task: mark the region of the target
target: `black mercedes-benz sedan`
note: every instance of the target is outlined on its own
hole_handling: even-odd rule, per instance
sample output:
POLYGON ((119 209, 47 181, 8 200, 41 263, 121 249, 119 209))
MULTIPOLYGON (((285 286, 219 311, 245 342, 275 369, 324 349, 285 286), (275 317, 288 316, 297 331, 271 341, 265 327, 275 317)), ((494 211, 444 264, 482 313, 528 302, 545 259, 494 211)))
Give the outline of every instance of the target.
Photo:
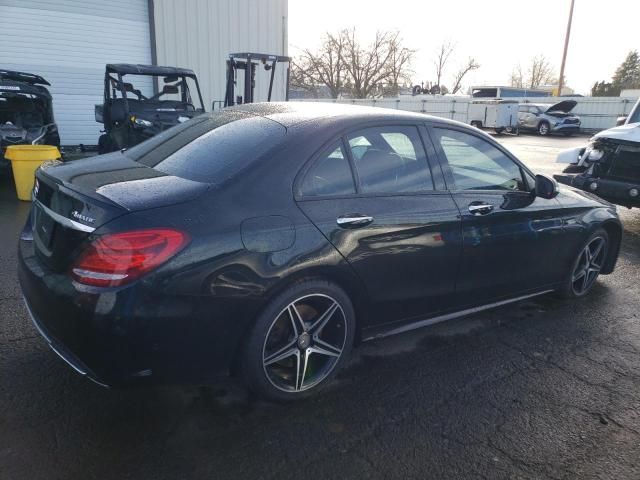
POLYGON ((535 174, 489 136, 464 124, 412 113, 376 108, 304 103, 250 104, 194 118, 128 150, 43 168, 37 172, 32 211, 19 241, 19 276, 26 303, 35 325, 51 347, 79 373, 110 387, 144 381, 206 383, 223 373, 236 375, 261 397, 284 400, 307 396, 329 382, 358 342, 416 328, 553 291, 572 298, 585 296, 599 275, 613 272, 623 231, 614 207, 590 194, 555 184, 555 180, 535 174))

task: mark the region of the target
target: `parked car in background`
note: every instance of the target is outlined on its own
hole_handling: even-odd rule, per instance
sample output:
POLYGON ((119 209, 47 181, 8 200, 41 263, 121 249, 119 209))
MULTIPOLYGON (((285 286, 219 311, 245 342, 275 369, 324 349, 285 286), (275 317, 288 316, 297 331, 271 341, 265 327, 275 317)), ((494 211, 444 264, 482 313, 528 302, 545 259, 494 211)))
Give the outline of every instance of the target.
POLYGON ((9 165, 9 161, 5 159, 4 154, 7 147, 13 145, 20 145, 43 144, 60 147, 60 140, 53 113, 52 98, 47 88, 50 84, 41 76, 23 72, 0 70, 0 144, 1 148, 0 163, 0 169, 6 169, 9 165))
POLYGON ((535 104, 531 103, 521 104, 519 108, 519 129, 524 130, 535 131, 539 134, 544 136, 554 133, 560 133, 569 136, 580 132, 581 121, 579 117, 570 113, 577 104, 576 100, 564 100, 556 104, 551 105, 547 104, 535 104))
POLYGON ((620 125, 594 135, 587 146, 565 150, 557 157, 557 162, 568 164, 561 175, 555 176, 558 181, 595 194, 613 203, 628 207, 640 207, 640 99, 628 116, 619 119, 620 125))
POLYGON ((34 323, 51 347, 78 372, 104 385, 125 385, 141 381, 209 382, 218 372, 238 375, 258 396, 287 401, 313 394, 336 374, 357 342, 398 333, 554 291, 572 299, 586 296, 599 275, 613 272, 621 241, 621 225, 613 206, 592 196, 561 186, 548 176, 536 175, 487 134, 459 122, 390 109, 292 102, 244 105, 197 117, 130 149, 38 170, 33 207, 19 242, 19 280, 34 323))

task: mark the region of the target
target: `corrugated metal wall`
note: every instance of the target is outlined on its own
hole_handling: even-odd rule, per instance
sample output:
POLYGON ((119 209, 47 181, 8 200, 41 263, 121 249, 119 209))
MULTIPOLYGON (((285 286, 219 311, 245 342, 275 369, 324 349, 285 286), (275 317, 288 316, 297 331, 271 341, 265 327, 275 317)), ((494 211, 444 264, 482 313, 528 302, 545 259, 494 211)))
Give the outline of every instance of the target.
POLYGON ((63 144, 97 144, 101 125, 94 121, 94 104, 102 102, 104 68, 106 63, 151 63, 148 7, 148 0, 111 0, 107 2, 100 0, 0 0, 0 68, 23 71, 40 75, 51 83, 55 115, 63 144))
MULTIPOLYGON (((229 53, 246 51, 285 55, 287 50, 287 0, 153 0, 154 9, 157 61, 159 65, 179 66, 193 69, 198 75, 207 111, 211 108, 212 101, 224 100, 226 60, 229 53)), ((268 74, 262 70, 256 74, 256 100, 266 100, 266 87, 268 83, 268 74)), ((284 99, 284 69, 280 69, 274 88, 274 99, 284 99)))
MULTIPOLYGON (((468 105, 472 99, 468 97, 408 96, 399 98, 365 99, 342 99, 338 100, 326 99, 322 100, 310 99, 302 100, 315 102, 323 101, 382 107, 419 112, 468 123, 468 105)), ((610 128, 614 126, 618 117, 628 115, 638 98, 602 97, 572 97, 578 104, 572 112, 581 117, 583 130, 592 132, 610 128)), ((552 104, 568 99, 564 97, 531 97, 529 98, 516 98, 520 103, 539 103, 552 104)))

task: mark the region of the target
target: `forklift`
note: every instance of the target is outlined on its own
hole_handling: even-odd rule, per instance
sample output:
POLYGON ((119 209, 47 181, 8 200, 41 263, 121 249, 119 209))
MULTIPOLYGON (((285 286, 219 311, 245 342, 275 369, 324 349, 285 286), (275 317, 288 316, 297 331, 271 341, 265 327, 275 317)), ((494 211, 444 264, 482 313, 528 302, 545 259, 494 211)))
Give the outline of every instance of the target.
POLYGON ((270 73, 270 77, 267 101, 271 101, 277 63, 287 63, 285 93, 285 100, 289 101, 290 57, 269 54, 244 52, 246 53, 234 53, 230 54, 227 62, 227 77, 224 107, 228 107, 245 103, 253 103, 255 99, 255 83, 256 71, 261 64, 265 71, 270 73), (236 96, 236 88, 238 80, 238 70, 244 71, 244 76, 243 95, 236 96))

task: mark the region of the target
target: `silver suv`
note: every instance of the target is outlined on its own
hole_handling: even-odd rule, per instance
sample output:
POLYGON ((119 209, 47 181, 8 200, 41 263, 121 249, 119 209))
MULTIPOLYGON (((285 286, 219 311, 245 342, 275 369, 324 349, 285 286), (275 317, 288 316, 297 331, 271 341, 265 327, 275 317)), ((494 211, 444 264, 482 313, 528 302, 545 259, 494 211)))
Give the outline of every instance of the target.
POLYGON ((545 136, 551 133, 560 133, 569 136, 580 132, 581 121, 579 117, 570 113, 577 104, 576 100, 565 100, 554 105, 528 103, 519 105, 518 123, 519 129, 536 131, 541 135, 545 136))

